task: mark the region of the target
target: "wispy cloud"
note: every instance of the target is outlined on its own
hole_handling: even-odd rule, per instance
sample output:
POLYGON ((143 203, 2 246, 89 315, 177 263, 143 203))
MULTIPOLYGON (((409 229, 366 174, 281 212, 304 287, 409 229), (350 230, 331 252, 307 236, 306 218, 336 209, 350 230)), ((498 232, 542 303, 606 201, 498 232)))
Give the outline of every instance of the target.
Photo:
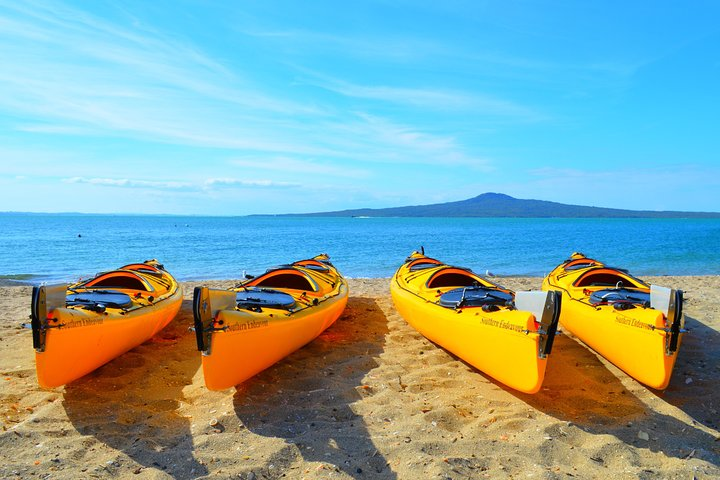
POLYGON ((131 26, 118 25, 83 11, 55 2, 34 1, 31 6, 14 2, 6 4, 7 8, 15 13, 15 18, 0 17, 0 25, 6 26, 1 36, 31 39, 33 51, 44 56, 32 55, 24 59, 34 67, 46 65, 46 70, 57 75, 77 73, 91 76, 91 80, 104 79, 100 84, 102 94, 138 97, 150 100, 154 91, 133 90, 131 81, 129 89, 126 80, 131 79, 144 80, 148 84, 190 92, 240 106, 287 113, 308 113, 316 110, 291 100, 280 100, 266 95, 258 89, 254 89, 250 78, 241 78, 238 74, 180 37, 172 37, 150 28, 141 28, 136 22, 131 26), (119 71, 112 68, 120 67, 119 71))
POLYGON ((573 168, 564 168, 546 167, 528 170, 528 173, 538 181, 557 182, 575 182, 579 184, 600 184, 604 182, 610 187, 625 184, 630 185, 641 180, 652 188, 683 185, 687 188, 691 188, 693 184, 720 185, 720 168, 716 167, 711 168, 695 164, 645 165, 645 166, 635 163, 631 166, 620 166, 608 163, 608 168, 598 168, 592 171, 573 168))
POLYGON ((209 188, 214 187, 240 187, 263 188, 294 188, 302 186, 298 183, 288 182, 280 182, 268 180, 247 180, 232 178, 213 178, 205 181, 204 185, 209 188))
POLYGON ((225 178, 209 178, 203 181, 197 183, 173 181, 161 181, 121 178, 102 178, 73 177, 62 179, 62 182, 70 184, 88 184, 98 186, 137 189, 153 189, 175 191, 210 191, 216 188, 266 188, 270 189, 279 188, 292 188, 302 186, 299 183, 281 182, 263 179, 255 180, 247 179, 225 178))
MULTIPOLYGON (((274 159, 278 162, 266 161, 266 170, 302 171, 339 176, 367 175, 368 169, 356 166, 382 163, 467 165, 486 169, 490 162, 470 152, 456 135, 440 133, 437 125, 428 124, 419 115, 415 121, 401 120, 387 113, 358 114, 339 109, 326 95, 295 96, 265 87, 250 65, 245 69, 231 68, 182 37, 168 35, 138 22, 108 20, 60 3, 37 1, 30 4, 5 2, 5 12, 0 14, 5 29, 0 29, 0 90, 0 109, 21 120, 10 127, 25 133, 83 136, 109 136, 162 144, 240 151, 246 156, 237 166, 251 166, 252 158, 274 159)), ((533 112, 509 101, 438 88, 367 86, 316 74, 317 85, 345 96, 360 99, 358 110, 373 112, 369 99, 405 107, 471 109, 484 110, 487 115, 532 116, 533 112)), ((356 49, 383 48, 380 41, 356 38, 356 49)), ((287 75, 297 74, 297 68, 288 65, 287 75)))
POLYGON ((320 162, 303 157, 299 158, 294 158, 286 156, 271 156, 266 158, 253 157, 247 158, 235 158, 229 161, 231 165, 254 171, 261 171, 284 172, 302 175, 316 175, 327 177, 366 178, 371 174, 368 169, 354 167, 351 165, 339 165, 329 162, 320 162))
POLYGON ((298 29, 264 29, 253 27, 239 27, 238 31, 245 35, 278 42, 276 48, 282 51, 290 51, 305 52, 309 50, 322 53, 357 58, 369 58, 377 62, 390 62, 396 64, 400 62, 411 63, 444 52, 446 47, 426 38, 397 33, 398 34, 353 35, 349 33, 339 34, 298 29))
POLYGON ((24 131, 34 130, 46 133, 75 133, 83 130, 108 135, 144 137, 166 142, 227 148, 248 148, 266 151, 282 151, 286 148, 296 151, 317 152, 307 145, 293 145, 290 136, 282 143, 267 125, 274 115, 322 115, 315 105, 267 94, 254 84, 254 79, 242 78, 199 50, 175 38, 169 38, 150 30, 123 28, 76 9, 54 3, 36 2, 31 6, 13 3, 5 4, 7 14, 1 16, 0 43, 0 86, 5 93, 0 98, 0 109, 43 120, 44 126, 28 126, 27 122, 16 127, 24 131))
POLYGON ((183 182, 161 181, 136 180, 132 179, 95 178, 76 177, 62 179, 63 183, 78 184, 86 184, 104 186, 130 188, 153 188, 171 190, 185 190, 195 188, 192 184, 183 182))
POLYGON ((15 129, 20 132, 39 133, 70 135, 92 135, 93 131, 86 127, 69 125, 45 124, 22 124, 16 125, 15 129))
MULTIPOLYGON (((240 28, 243 34, 276 43, 278 49, 293 52, 313 51, 342 57, 367 58, 378 64, 392 63, 393 69, 409 67, 411 75, 417 65, 436 64, 438 70, 450 66, 468 75, 485 80, 493 79, 492 84, 509 81, 531 82, 544 89, 558 92, 580 88, 603 91, 623 85, 644 66, 657 60, 651 55, 613 59, 585 57, 580 61, 562 61, 539 56, 519 55, 510 48, 478 48, 469 43, 453 41, 446 38, 414 35, 404 32, 393 35, 372 35, 335 34, 297 29, 276 29, 240 28)), ((533 120, 546 119, 550 114, 538 111, 538 106, 529 106, 490 92, 482 94, 420 86, 362 85, 331 78, 298 65, 293 65, 301 74, 313 77, 302 81, 345 95, 361 98, 393 101, 404 104, 434 108, 445 101, 445 108, 478 107, 499 114, 528 117, 533 120)), ((525 37, 528 32, 518 32, 525 37)))
POLYGON ((494 170, 492 159, 467 154, 454 136, 429 133, 410 125, 394 122, 385 118, 365 113, 356 113, 356 121, 337 127, 343 134, 342 138, 349 139, 346 145, 347 151, 360 151, 364 153, 367 162, 371 162, 427 165, 466 166, 482 171, 494 170), (367 139, 374 143, 360 143, 367 139))
POLYGON ((460 111, 471 112, 479 116, 504 116, 535 120, 544 117, 532 108, 492 95, 450 90, 445 88, 402 87, 381 85, 361 85, 328 76, 315 71, 297 67, 306 74, 305 82, 348 97, 375 100, 408 106, 447 111, 460 111))

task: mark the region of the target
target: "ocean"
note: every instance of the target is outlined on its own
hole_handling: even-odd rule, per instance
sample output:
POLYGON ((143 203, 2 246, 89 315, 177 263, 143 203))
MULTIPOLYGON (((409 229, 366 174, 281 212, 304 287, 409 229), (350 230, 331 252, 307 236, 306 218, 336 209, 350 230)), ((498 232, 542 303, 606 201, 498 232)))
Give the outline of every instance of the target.
POLYGON ((487 271, 499 276, 542 276, 575 251, 580 251, 607 264, 628 269, 636 275, 720 275, 720 219, 595 219, 513 218, 334 218, 312 217, 233 217, 42 214, 0 214, 0 284, 75 281, 129 263, 157 257, 178 280, 237 279, 246 273, 257 274, 272 266, 326 253, 345 276, 353 278, 390 277, 408 254, 423 245, 427 254, 448 263, 471 268, 482 275, 487 271))

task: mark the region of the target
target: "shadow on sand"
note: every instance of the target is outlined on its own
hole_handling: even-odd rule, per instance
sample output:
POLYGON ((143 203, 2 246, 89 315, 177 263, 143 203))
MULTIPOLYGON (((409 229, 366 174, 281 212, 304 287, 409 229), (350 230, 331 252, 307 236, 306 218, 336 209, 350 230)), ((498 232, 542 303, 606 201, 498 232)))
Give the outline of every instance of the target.
MULTIPOLYGON (((192 378, 200 366, 201 357, 196 350, 194 335, 187 332, 187 326, 192 323, 192 301, 185 300, 177 317, 154 338, 130 351, 83 378, 66 386, 63 404, 69 419, 80 434, 93 436, 99 441, 122 452, 144 467, 163 471, 176 479, 193 479, 207 474, 208 470, 194 458, 189 418, 178 415, 177 410, 184 397, 182 391, 185 386, 192 383, 192 378)), ((115 462, 105 466, 106 474, 119 474, 120 465, 115 462)))
POLYGON ((658 397, 680 409, 699 423, 717 430, 720 426, 720 394, 720 333, 691 317, 686 316, 686 327, 690 332, 684 336, 679 352, 671 382, 666 391, 654 391, 658 397))
MULTIPOLYGON (((383 352, 385 336, 388 332, 387 319, 373 299, 350 297, 345 313, 324 334, 286 359, 239 386, 233 400, 236 415, 251 432, 262 436, 285 439, 287 444, 269 460, 277 469, 260 473, 272 479, 280 472, 287 472, 300 462, 320 462, 319 469, 328 468, 342 472, 354 478, 395 479, 396 475, 388 468, 386 459, 377 451, 362 418, 353 411, 353 403, 363 398, 363 377, 377 365, 375 358, 383 352)), ((332 473, 313 472, 321 478, 332 473)))
MULTIPOLYGON (((605 366, 591 349, 565 335, 556 338, 548 364, 542 390, 534 395, 520 393, 498 384, 507 391, 533 407, 560 420, 570 422, 586 432, 598 435, 610 434, 631 447, 648 449, 671 457, 686 458, 692 452, 699 452, 703 449, 702 459, 718 466, 720 457, 710 450, 716 439, 710 434, 683 421, 657 411, 626 388, 615 374, 605 366), (639 438, 639 432, 648 433, 648 440, 639 438)), ((674 394, 687 400, 691 393, 682 391, 682 364, 680 372, 676 371, 671 384, 674 394)), ((679 353, 685 357, 684 363, 695 364, 693 353, 688 349, 679 353)), ((568 437, 567 432, 557 432, 559 427, 553 426, 548 433, 554 438, 568 437)), ((654 400, 659 401, 658 397, 650 396, 654 400)), ((693 403, 703 401, 697 398, 693 403)))

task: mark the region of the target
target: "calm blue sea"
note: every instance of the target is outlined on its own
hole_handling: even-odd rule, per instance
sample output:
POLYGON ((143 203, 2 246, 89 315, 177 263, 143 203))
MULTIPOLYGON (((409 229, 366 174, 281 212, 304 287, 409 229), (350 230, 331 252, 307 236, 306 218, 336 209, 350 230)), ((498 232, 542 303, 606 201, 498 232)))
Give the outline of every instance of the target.
POLYGON ((423 245, 428 255, 483 273, 488 270, 497 275, 543 275, 576 250, 615 266, 621 266, 638 275, 697 275, 720 274, 720 219, 539 219, 455 218, 330 218, 238 217, 0 214, 0 282, 17 280, 32 283, 75 280, 128 263, 157 257, 178 280, 239 279, 243 272, 260 273, 268 267, 326 252, 346 277, 390 277, 411 251, 423 245))

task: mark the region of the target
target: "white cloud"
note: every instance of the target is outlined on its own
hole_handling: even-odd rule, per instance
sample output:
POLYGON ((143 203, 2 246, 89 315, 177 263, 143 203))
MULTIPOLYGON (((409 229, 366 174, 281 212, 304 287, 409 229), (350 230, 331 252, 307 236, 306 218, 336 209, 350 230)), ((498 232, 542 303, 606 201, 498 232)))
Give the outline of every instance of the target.
POLYGON ((377 85, 370 86, 356 84, 303 68, 302 70, 308 77, 307 83, 311 84, 342 95, 355 98, 376 100, 409 106, 446 111, 469 111, 477 115, 513 117, 529 120, 541 119, 541 115, 530 108, 493 95, 457 91, 441 88, 401 87, 377 85))
POLYGON ((103 186, 117 187, 138 188, 160 189, 169 190, 183 190, 192 189, 193 185, 189 183, 183 182, 155 181, 142 180, 124 179, 102 178, 73 177, 62 179, 63 183, 79 183, 103 186))
POLYGON ((98 186, 137 189, 143 189, 173 191, 185 191, 208 192, 216 188, 228 188, 232 187, 274 189, 294 188, 302 186, 298 183, 277 181, 262 179, 211 178, 197 183, 174 181, 161 181, 121 178, 74 177, 61 179, 62 183, 73 184, 86 184, 98 186))
POLYGON ((213 178, 205 180, 204 185, 207 187, 230 187, 234 186, 260 188, 292 188, 302 186, 298 183, 286 182, 280 182, 268 180, 245 180, 233 178, 213 178))
POLYGON ((454 136, 429 133, 423 131, 414 126, 397 123, 384 118, 363 113, 357 113, 358 121, 337 127, 343 132, 342 138, 354 139, 345 145, 346 151, 356 152, 361 151, 366 162, 372 162, 444 166, 464 166, 483 171, 491 171, 495 168, 491 159, 467 154, 454 136))
POLYGON ((0 16, 0 46, 0 90, 0 110, 8 111, 20 117, 33 117, 39 121, 34 125, 19 125, 16 130, 40 133, 73 134, 98 134, 150 138, 154 141, 225 148, 240 148, 267 151, 301 151, 317 153, 317 149, 292 139, 302 135, 278 135, 270 126, 276 116, 324 115, 317 106, 266 93, 249 78, 244 78, 189 44, 147 29, 126 28, 60 4, 37 2, 30 7, 14 3, 8 4, 5 15, 0 16))
POLYGON ((15 130, 23 132, 37 133, 61 134, 66 135, 84 135, 93 134, 92 130, 85 127, 67 125, 39 124, 27 124, 25 125, 16 125, 15 130))
POLYGON ((236 158, 229 161, 230 164, 246 169, 285 172, 303 175, 315 175, 326 177, 367 178, 371 173, 367 170, 344 165, 338 165, 328 162, 319 162, 304 158, 295 158, 284 156, 273 156, 268 158, 260 158, 256 157, 246 158, 236 158))
POLYGON ((310 49, 314 51, 339 55, 343 58, 350 56, 358 58, 369 58, 375 61, 390 62, 394 64, 406 62, 412 62, 425 58, 446 53, 446 47, 438 44, 434 41, 416 37, 410 37, 406 34, 362 36, 354 36, 348 32, 341 35, 331 34, 324 32, 294 29, 282 30, 261 30, 253 26, 253 28, 242 28, 238 29, 242 34, 271 41, 277 40, 277 48, 287 51, 295 50, 304 52, 310 49))
MULTIPOLYGON (((358 165, 389 163, 428 165, 451 164, 487 169, 490 161, 468 153, 466 148, 456 137, 437 133, 437 125, 423 126, 423 120, 404 123, 377 115, 355 114, 339 110, 321 96, 305 101, 292 100, 291 93, 270 91, 250 69, 232 69, 182 38, 172 37, 137 23, 131 26, 106 20, 62 4, 39 2, 31 5, 8 3, 5 15, 0 15, 0 52, 2 67, 0 71, 0 111, 22 119, 13 130, 40 135, 110 136, 151 143, 243 151, 237 166, 267 163, 264 169, 341 177, 369 177, 369 172, 358 165), (276 167, 261 157, 279 158, 276 167)), ((327 78, 319 82, 346 95, 426 108, 482 106, 497 115, 523 114, 522 107, 491 98, 474 97, 462 92, 405 87, 364 86, 327 78)), ((99 178, 113 175, 95 168, 85 175, 99 178)), ((381 44, 370 38, 367 43, 381 49, 381 44)), ((365 40, 357 39, 359 51, 365 40)))

